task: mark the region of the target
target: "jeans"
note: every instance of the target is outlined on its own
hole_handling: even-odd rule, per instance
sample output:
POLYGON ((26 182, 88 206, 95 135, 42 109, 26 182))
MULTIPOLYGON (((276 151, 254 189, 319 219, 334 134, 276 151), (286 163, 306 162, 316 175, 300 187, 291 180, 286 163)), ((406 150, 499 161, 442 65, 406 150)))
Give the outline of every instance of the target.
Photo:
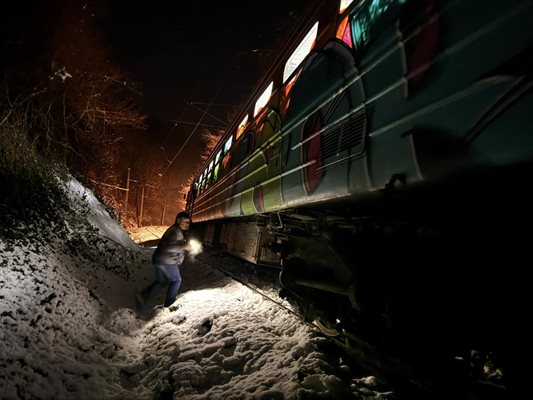
POLYGON ((180 270, 178 265, 154 264, 154 268, 156 275, 156 280, 143 291, 142 295, 145 301, 151 301, 157 294, 160 291, 168 284, 168 287, 164 306, 168 307, 173 304, 175 300, 182 281, 180 270))

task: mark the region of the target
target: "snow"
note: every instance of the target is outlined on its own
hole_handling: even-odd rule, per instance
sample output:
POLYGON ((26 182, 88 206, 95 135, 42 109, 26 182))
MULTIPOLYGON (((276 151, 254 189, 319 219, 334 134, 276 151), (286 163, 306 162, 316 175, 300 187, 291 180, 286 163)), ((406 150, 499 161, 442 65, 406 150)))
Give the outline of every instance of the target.
MULTIPOLYGON (((183 284, 173 310, 157 310, 149 315, 137 313, 134 293, 151 282, 153 274, 150 258, 153 248, 139 247, 90 192, 74 179, 67 184, 73 210, 64 214, 66 229, 58 229, 59 221, 49 221, 45 229, 42 224, 30 227, 27 239, 0 240, 0 399, 7 399, 303 399, 328 398, 389 399, 393 395, 379 386, 375 378, 353 370, 349 363, 331 352, 331 344, 314 329, 290 312, 197 258, 188 258, 182 267, 183 284)), ((210 258, 222 264, 232 260, 214 255, 210 258)), ((274 288, 265 287, 268 296, 277 296, 274 288)))

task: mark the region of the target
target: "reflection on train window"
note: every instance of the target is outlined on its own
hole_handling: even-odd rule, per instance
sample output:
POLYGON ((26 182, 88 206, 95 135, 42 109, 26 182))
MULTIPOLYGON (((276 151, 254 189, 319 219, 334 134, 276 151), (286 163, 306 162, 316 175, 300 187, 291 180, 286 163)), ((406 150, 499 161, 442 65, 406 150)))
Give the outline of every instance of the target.
POLYGON ((283 84, 287 81, 306 57, 311 51, 315 43, 317 37, 318 29, 318 20, 310 30, 286 62, 283 74, 283 84))
POLYGON ((264 91, 260 96, 256 102, 254 110, 254 117, 256 117, 261 110, 266 106, 272 94, 273 86, 273 81, 271 81, 267 88, 264 91))
POLYGON ((340 3, 339 9, 339 13, 342 14, 349 6, 354 0, 341 0, 340 3))
POLYGON ((224 146, 224 153, 227 153, 230 149, 232 144, 233 136, 230 136, 226 142, 224 146))
POLYGON ((349 18, 347 15, 342 22, 339 25, 337 32, 336 37, 347 45, 349 46, 347 47, 353 48, 353 44, 351 32, 351 27, 349 23, 349 18))
POLYGON ((222 163, 224 171, 227 171, 230 161, 231 155, 231 153, 227 152, 222 161, 222 163))
POLYGON ((248 122, 248 115, 246 115, 241 122, 238 127, 236 133, 236 140, 239 139, 239 138, 245 130, 246 126, 248 122))
POLYGON ((220 166, 220 164, 217 164, 214 169, 214 172, 213 181, 217 181, 219 176, 220 166))
POLYGON ((396 10, 407 1, 405 0, 371 0, 369 7, 361 7, 357 13, 354 16, 351 22, 351 28, 354 46, 357 51, 363 49, 369 42, 372 38, 373 34, 379 33, 384 25, 388 25, 390 23, 389 18, 396 14, 388 11, 396 10))

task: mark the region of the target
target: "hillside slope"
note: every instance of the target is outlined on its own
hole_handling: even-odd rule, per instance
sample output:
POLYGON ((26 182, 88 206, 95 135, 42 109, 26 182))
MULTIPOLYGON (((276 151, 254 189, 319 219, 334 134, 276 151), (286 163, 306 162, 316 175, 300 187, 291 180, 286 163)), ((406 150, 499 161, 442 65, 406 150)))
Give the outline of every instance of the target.
MULTIPOLYGON (((188 258, 182 267, 183 284, 174 310, 138 316, 135 310, 134 293, 152 279, 151 254, 153 250, 138 247, 91 193, 73 178, 64 183, 66 200, 59 214, 52 212, 30 222, 14 224, 14 230, 0 240, 0 398, 5 399, 165 399, 177 398, 198 399, 296 399, 331 398, 356 399, 391 398, 392 394, 362 370, 353 371, 331 348, 330 343, 292 314, 276 306, 253 291, 198 260, 188 258)), ((220 263, 232 262, 218 256, 220 263)))

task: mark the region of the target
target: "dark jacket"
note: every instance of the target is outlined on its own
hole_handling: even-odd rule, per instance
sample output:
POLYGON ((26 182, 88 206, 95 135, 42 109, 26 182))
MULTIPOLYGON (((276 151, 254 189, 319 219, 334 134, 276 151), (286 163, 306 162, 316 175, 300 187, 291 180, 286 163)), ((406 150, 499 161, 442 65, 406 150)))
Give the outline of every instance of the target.
POLYGON ((154 264, 180 265, 183 261, 185 256, 185 248, 187 245, 187 237, 186 232, 182 231, 176 223, 175 225, 170 226, 163 235, 153 255, 152 260, 154 264))

